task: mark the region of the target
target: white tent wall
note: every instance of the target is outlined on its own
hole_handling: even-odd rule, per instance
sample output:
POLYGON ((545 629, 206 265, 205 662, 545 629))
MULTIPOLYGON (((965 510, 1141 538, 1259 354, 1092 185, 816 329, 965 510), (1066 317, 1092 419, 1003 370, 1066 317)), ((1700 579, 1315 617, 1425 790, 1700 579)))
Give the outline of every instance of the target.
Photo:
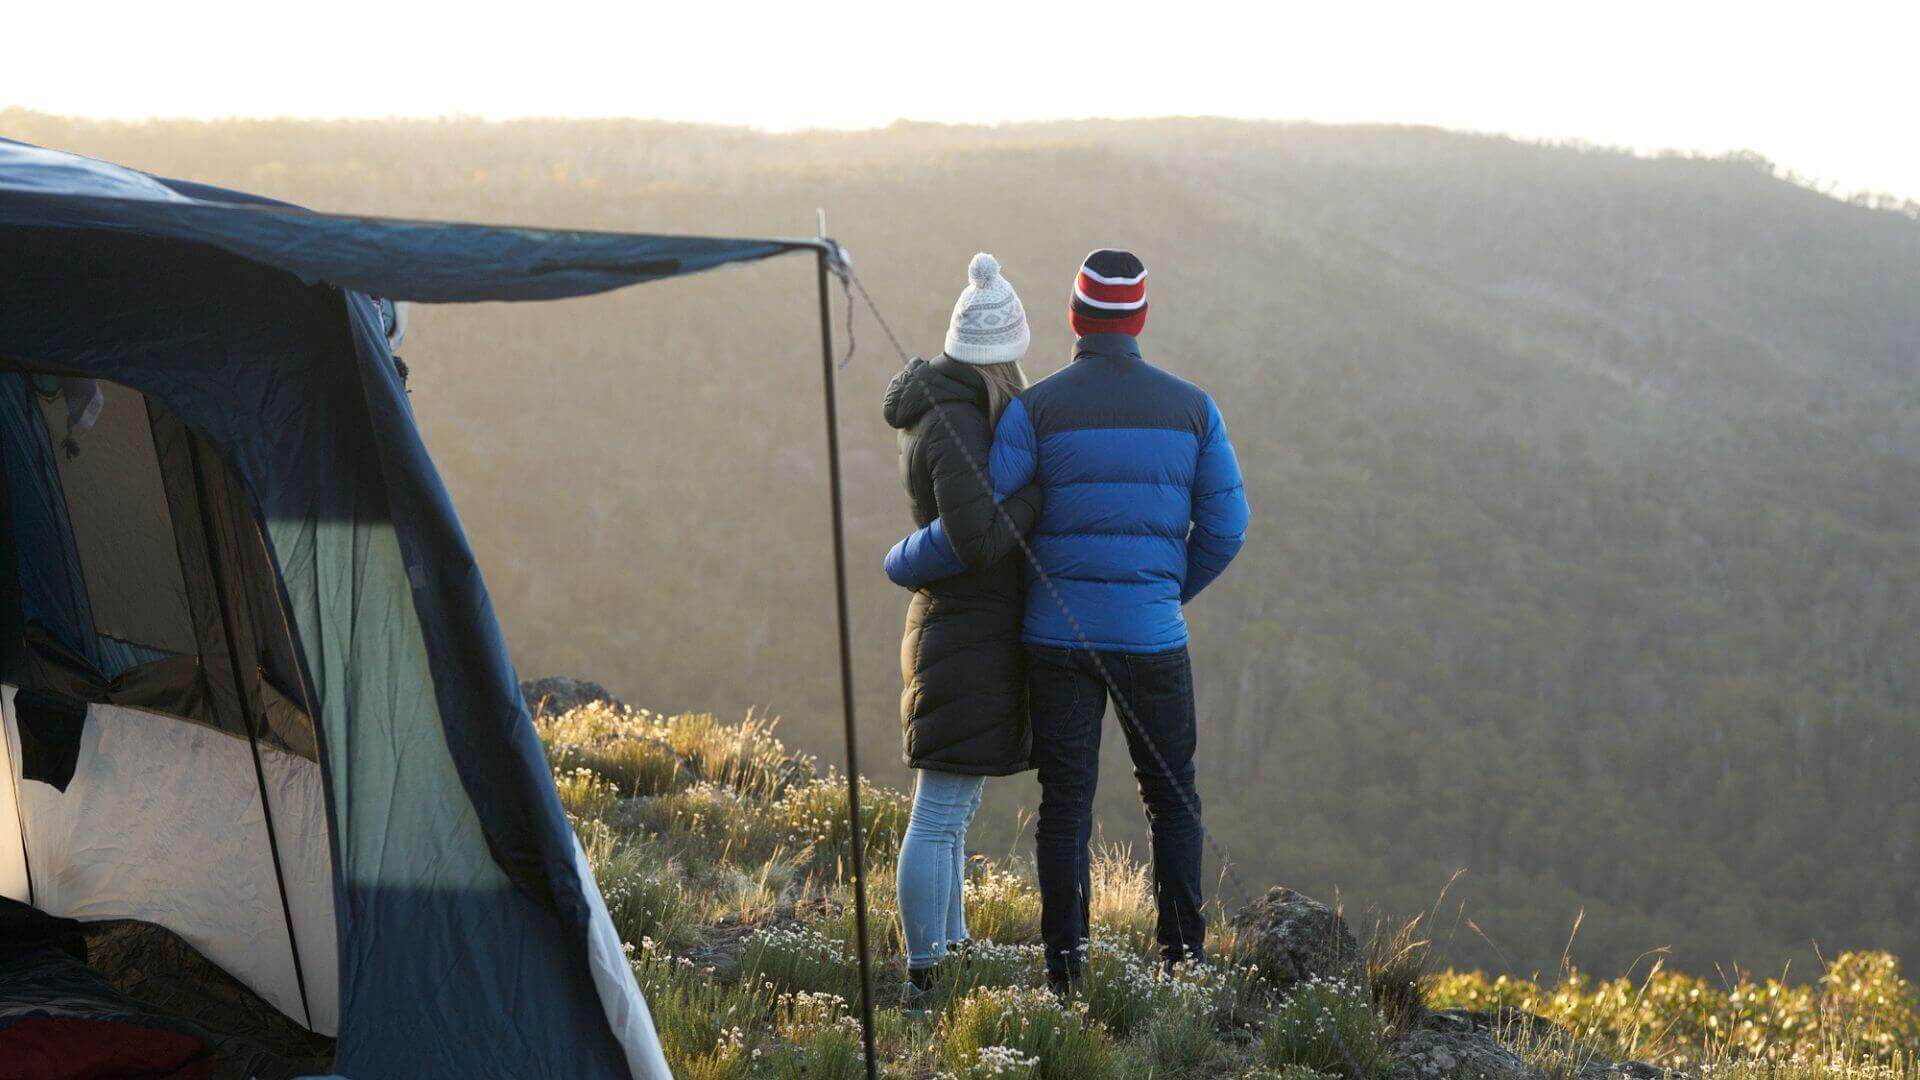
MULTIPOLYGON (((30 897, 23 832, 18 815, 18 769, 14 763, 18 760, 17 735, 11 722, 0 723, 0 895, 24 903, 30 901, 30 897)), ((14 688, 0 685, 0 714, 11 719, 14 688)))
POLYGON ((18 797, 18 822, 11 801, 1 817, 0 862, 0 885, 7 884, 7 835, 31 868, 33 903, 47 913, 87 921, 124 918, 153 922, 171 930, 289 1016, 329 1035, 338 1029, 338 954, 322 779, 316 763, 261 746, 260 764, 269 800, 308 1004, 303 1005, 250 743, 179 718, 109 705, 91 705, 85 722, 74 776, 65 791, 20 777, 15 687, 0 688, 7 747, 5 794, 18 797))
POLYGON ((574 845, 576 870, 591 908, 588 945, 590 973, 607 1019, 625 1055, 630 1071, 637 1080, 672 1080, 649 1010, 640 993, 633 971, 594 877, 585 850, 576 837, 574 845))

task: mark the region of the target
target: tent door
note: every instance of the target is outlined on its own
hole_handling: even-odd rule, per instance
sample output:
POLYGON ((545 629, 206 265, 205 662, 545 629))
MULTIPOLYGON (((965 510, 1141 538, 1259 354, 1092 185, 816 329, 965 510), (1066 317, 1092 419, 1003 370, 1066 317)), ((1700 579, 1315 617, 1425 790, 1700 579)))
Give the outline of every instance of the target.
POLYGON ((294 701, 305 699, 280 605, 277 580, 247 496, 211 447, 159 403, 123 386, 100 383, 95 424, 75 435, 60 394, 48 395, 45 377, 0 371, 0 452, 5 454, 7 537, 13 548, 12 603, 0 679, 60 695, 86 707, 75 779, 66 791, 22 778, 20 711, 9 694, 6 784, 14 812, 0 811, 0 837, 11 815, 18 858, 0 838, 0 889, 17 876, 37 907, 82 918, 140 917, 168 926, 308 1027, 331 1034, 337 1012, 337 954, 324 797, 312 721, 294 701))

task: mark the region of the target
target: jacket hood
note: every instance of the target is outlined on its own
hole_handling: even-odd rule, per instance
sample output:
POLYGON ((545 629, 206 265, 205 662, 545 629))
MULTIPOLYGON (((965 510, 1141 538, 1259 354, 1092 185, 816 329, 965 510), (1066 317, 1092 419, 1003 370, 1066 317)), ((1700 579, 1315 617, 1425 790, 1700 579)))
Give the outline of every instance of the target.
POLYGON ((942 355, 931 362, 916 358, 890 382, 884 401, 884 417, 891 427, 904 430, 911 427, 936 404, 967 402, 985 407, 986 389, 981 376, 967 366, 942 355))

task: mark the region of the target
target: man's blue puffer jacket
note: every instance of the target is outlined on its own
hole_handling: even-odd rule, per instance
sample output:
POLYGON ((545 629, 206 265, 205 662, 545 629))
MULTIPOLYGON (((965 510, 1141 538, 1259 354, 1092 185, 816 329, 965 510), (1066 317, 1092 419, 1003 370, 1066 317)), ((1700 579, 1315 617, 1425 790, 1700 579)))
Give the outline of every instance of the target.
MULTIPOLYGON (((1045 507, 1028 543, 1072 615, 1072 621, 1030 568, 1022 634, 1027 643, 1082 648, 1081 633, 1094 648, 1135 653, 1161 652, 1184 646, 1188 636, 1181 608, 1224 570, 1243 544, 1249 517, 1240 471, 1219 411, 1205 391, 1142 360, 1133 336, 1104 334, 1080 338, 1073 363, 1033 386, 1007 407, 999 423, 990 460, 991 479, 1000 499, 1035 481, 1045 492, 1045 507)), ((959 570, 944 537, 923 530, 901 542, 888 560, 888 571, 898 583, 911 585, 959 570)))

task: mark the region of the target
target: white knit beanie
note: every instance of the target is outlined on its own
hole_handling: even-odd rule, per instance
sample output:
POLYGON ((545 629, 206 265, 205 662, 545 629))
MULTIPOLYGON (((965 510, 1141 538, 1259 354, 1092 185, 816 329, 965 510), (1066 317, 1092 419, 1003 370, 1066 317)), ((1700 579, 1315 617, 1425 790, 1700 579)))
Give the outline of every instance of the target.
POLYGON ((1013 288, 1000 273, 999 263, 988 253, 979 253, 974 256, 969 266, 970 284, 962 291, 954 308, 945 340, 944 350, 947 356, 964 363, 984 365, 1017 361, 1023 357, 1031 341, 1023 306, 1013 288))

